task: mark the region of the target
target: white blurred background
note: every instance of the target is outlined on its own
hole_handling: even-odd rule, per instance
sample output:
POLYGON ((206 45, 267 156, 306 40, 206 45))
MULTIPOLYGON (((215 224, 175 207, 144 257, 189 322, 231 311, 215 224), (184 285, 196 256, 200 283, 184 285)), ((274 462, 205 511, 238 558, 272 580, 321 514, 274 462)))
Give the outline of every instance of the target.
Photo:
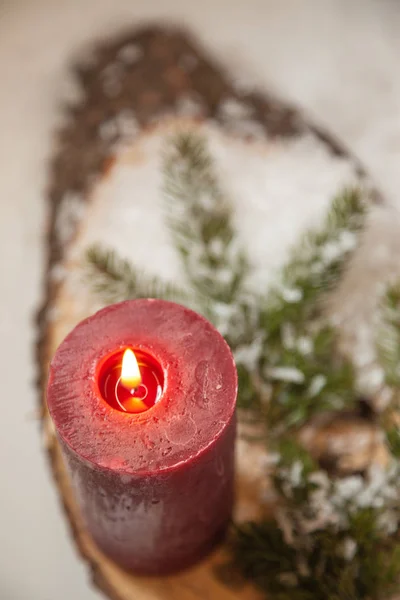
POLYGON ((51 152, 51 134, 59 117, 59 103, 72 91, 68 81, 68 61, 89 42, 130 25, 134 26, 145 20, 160 20, 187 25, 214 54, 238 76, 274 92, 303 108, 313 119, 327 127, 357 154, 390 200, 400 206, 400 70, 400 4, 394 0, 167 0, 11 0, 0 2, 0 344, 1 426, 0 441, 1 490, 0 499, 0 600, 93 600, 99 596, 91 587, 86 569, 75 553, 50 477, 36 419, 35 365, 33 361, 34 315, 40 302, 44 259, 46 162, 51 152))

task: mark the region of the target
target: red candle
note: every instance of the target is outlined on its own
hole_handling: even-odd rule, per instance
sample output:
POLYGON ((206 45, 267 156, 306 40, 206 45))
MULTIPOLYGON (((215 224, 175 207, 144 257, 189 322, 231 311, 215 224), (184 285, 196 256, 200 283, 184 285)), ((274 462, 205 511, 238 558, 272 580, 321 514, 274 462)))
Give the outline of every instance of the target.
POLYGON ((47 400, 84 520, 90 533, 102 551, 123 567, 141 573, 168 573, 190 565, 209 551, 224 532, 231 514, 233 498, 235 418, 234 412, 237 390, 236 370, 230 350, 220 334, 204 318, 180 305, 159 300, 144 299, 125 302, 108 307, 82 322, 70 333, 57 350, 50 367, 47 400))

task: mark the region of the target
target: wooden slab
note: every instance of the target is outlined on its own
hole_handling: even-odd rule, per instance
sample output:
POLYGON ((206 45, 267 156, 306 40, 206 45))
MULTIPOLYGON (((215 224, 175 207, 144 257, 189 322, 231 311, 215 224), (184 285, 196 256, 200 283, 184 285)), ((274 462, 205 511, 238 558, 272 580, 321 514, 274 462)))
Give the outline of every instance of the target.
MULTIPOLYGON (((168 134, 182 128, 202 132, 208 137, 222 179, 235 203, 239 233, 247 245, 255 266, 253 288, 265 289, 272 272, 283 262, 286 251, 297 238, 299 230, 314 222, 322 215, 333 195, 344 185, 356 183, 368 187, 371 195, 377 197, 358 162, 345 151, 338 142, 276 99, 252 90, 243 90, 204 54, 183 32, 150 27, 102 44, 76 70, 82 93, 82 101, 64 109, 67 122, 57 137, 49 182, 49 221, 47 241, 48 258, 43 306, 38 317, 38 339, 37 354, 44 443, 48 453, 53 474, 77 548, 90 567, 95 584, 113 600, 234 600, 257 600, 259 594, 249 586, 236 587, 221 579, 217 572, 226 559, 226 550, 221 548, 196 567, 173 577, 159 578, 140 578, 121 571, 96 548, 85 530, 72 494, 43 395, 49 361, 60 341, 77 322, 102 305, 89 292, 89 283, 83 279, 82 258, 87 247, 94 242, 113 247, 126 257, 145 266, 153 274, 178 281, 183 277, 163 219, 160 166, 163 143, 168 134)), ((238 497, 235 519, 252 518, 267 509, 259 502, 266 484, 263 449, 240 440, 238 444, 238 497)))

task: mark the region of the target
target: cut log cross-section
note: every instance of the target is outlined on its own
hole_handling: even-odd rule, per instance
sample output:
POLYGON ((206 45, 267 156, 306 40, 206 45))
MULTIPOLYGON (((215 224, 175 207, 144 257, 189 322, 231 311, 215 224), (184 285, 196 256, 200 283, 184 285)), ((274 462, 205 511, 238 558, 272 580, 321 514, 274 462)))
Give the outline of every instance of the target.
MULTIPOLYGON (((178 280, 183 277, 163 220, 160 160, 163 141, 168 133, 180 128, 203 132, 209 138, 222 178, 232 195, 238 215, 239 234, 246 237, 262 287, 268 278, 262 275, 281 265, 283 253, 296 239, 299 227, 303 229, 323 213, 334 194, 345 184, 367 183, 367 178, 357 162, 333 139, 303 119, 296 111, 265 95, 236 86, 182 31, 146 28, 99 46, 90 61, 76 69, 82 90, 82 101, 70 108, 67 123, 59 135, 50 174, 48 256, 44 305, 38 319, 39 337, 37 353, 44 439, 54 478, 78 549, 90 566, 95 584, 113 600, 235 600, 257 600, 259 594, 250 586, 237 587, 217 574, 227 555, 223 546, 195 567, 174 576, 159 578, 137 577, 118 568, 98 550, 85 529, 72 492, 52 423, 47 412, 44 392, 49 362, 60 342, 78 322, 101 306, 100 300, 93 297, 82 275, 81 263, 85 250, 95 241, 114 248, 124 256, 152 270, 154 274, 178 280)), ((264 451, 240 439, 238 446, 236 519, 250 518, 261 513, 260 499, 264 482, 264 451)))

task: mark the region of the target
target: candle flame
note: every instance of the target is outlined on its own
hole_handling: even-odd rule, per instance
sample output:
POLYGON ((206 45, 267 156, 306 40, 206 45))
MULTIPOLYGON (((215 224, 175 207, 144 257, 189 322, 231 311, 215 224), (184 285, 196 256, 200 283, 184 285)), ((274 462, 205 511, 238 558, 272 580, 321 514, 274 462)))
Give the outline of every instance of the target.
POLYGON ((122 384, 127 388, 135 388, 139 386, 142 380, 140 371, 138 363, 134 353, 131 349, 127 348, 124 353, 122 362, 121 377, 120 379, 122 384))

